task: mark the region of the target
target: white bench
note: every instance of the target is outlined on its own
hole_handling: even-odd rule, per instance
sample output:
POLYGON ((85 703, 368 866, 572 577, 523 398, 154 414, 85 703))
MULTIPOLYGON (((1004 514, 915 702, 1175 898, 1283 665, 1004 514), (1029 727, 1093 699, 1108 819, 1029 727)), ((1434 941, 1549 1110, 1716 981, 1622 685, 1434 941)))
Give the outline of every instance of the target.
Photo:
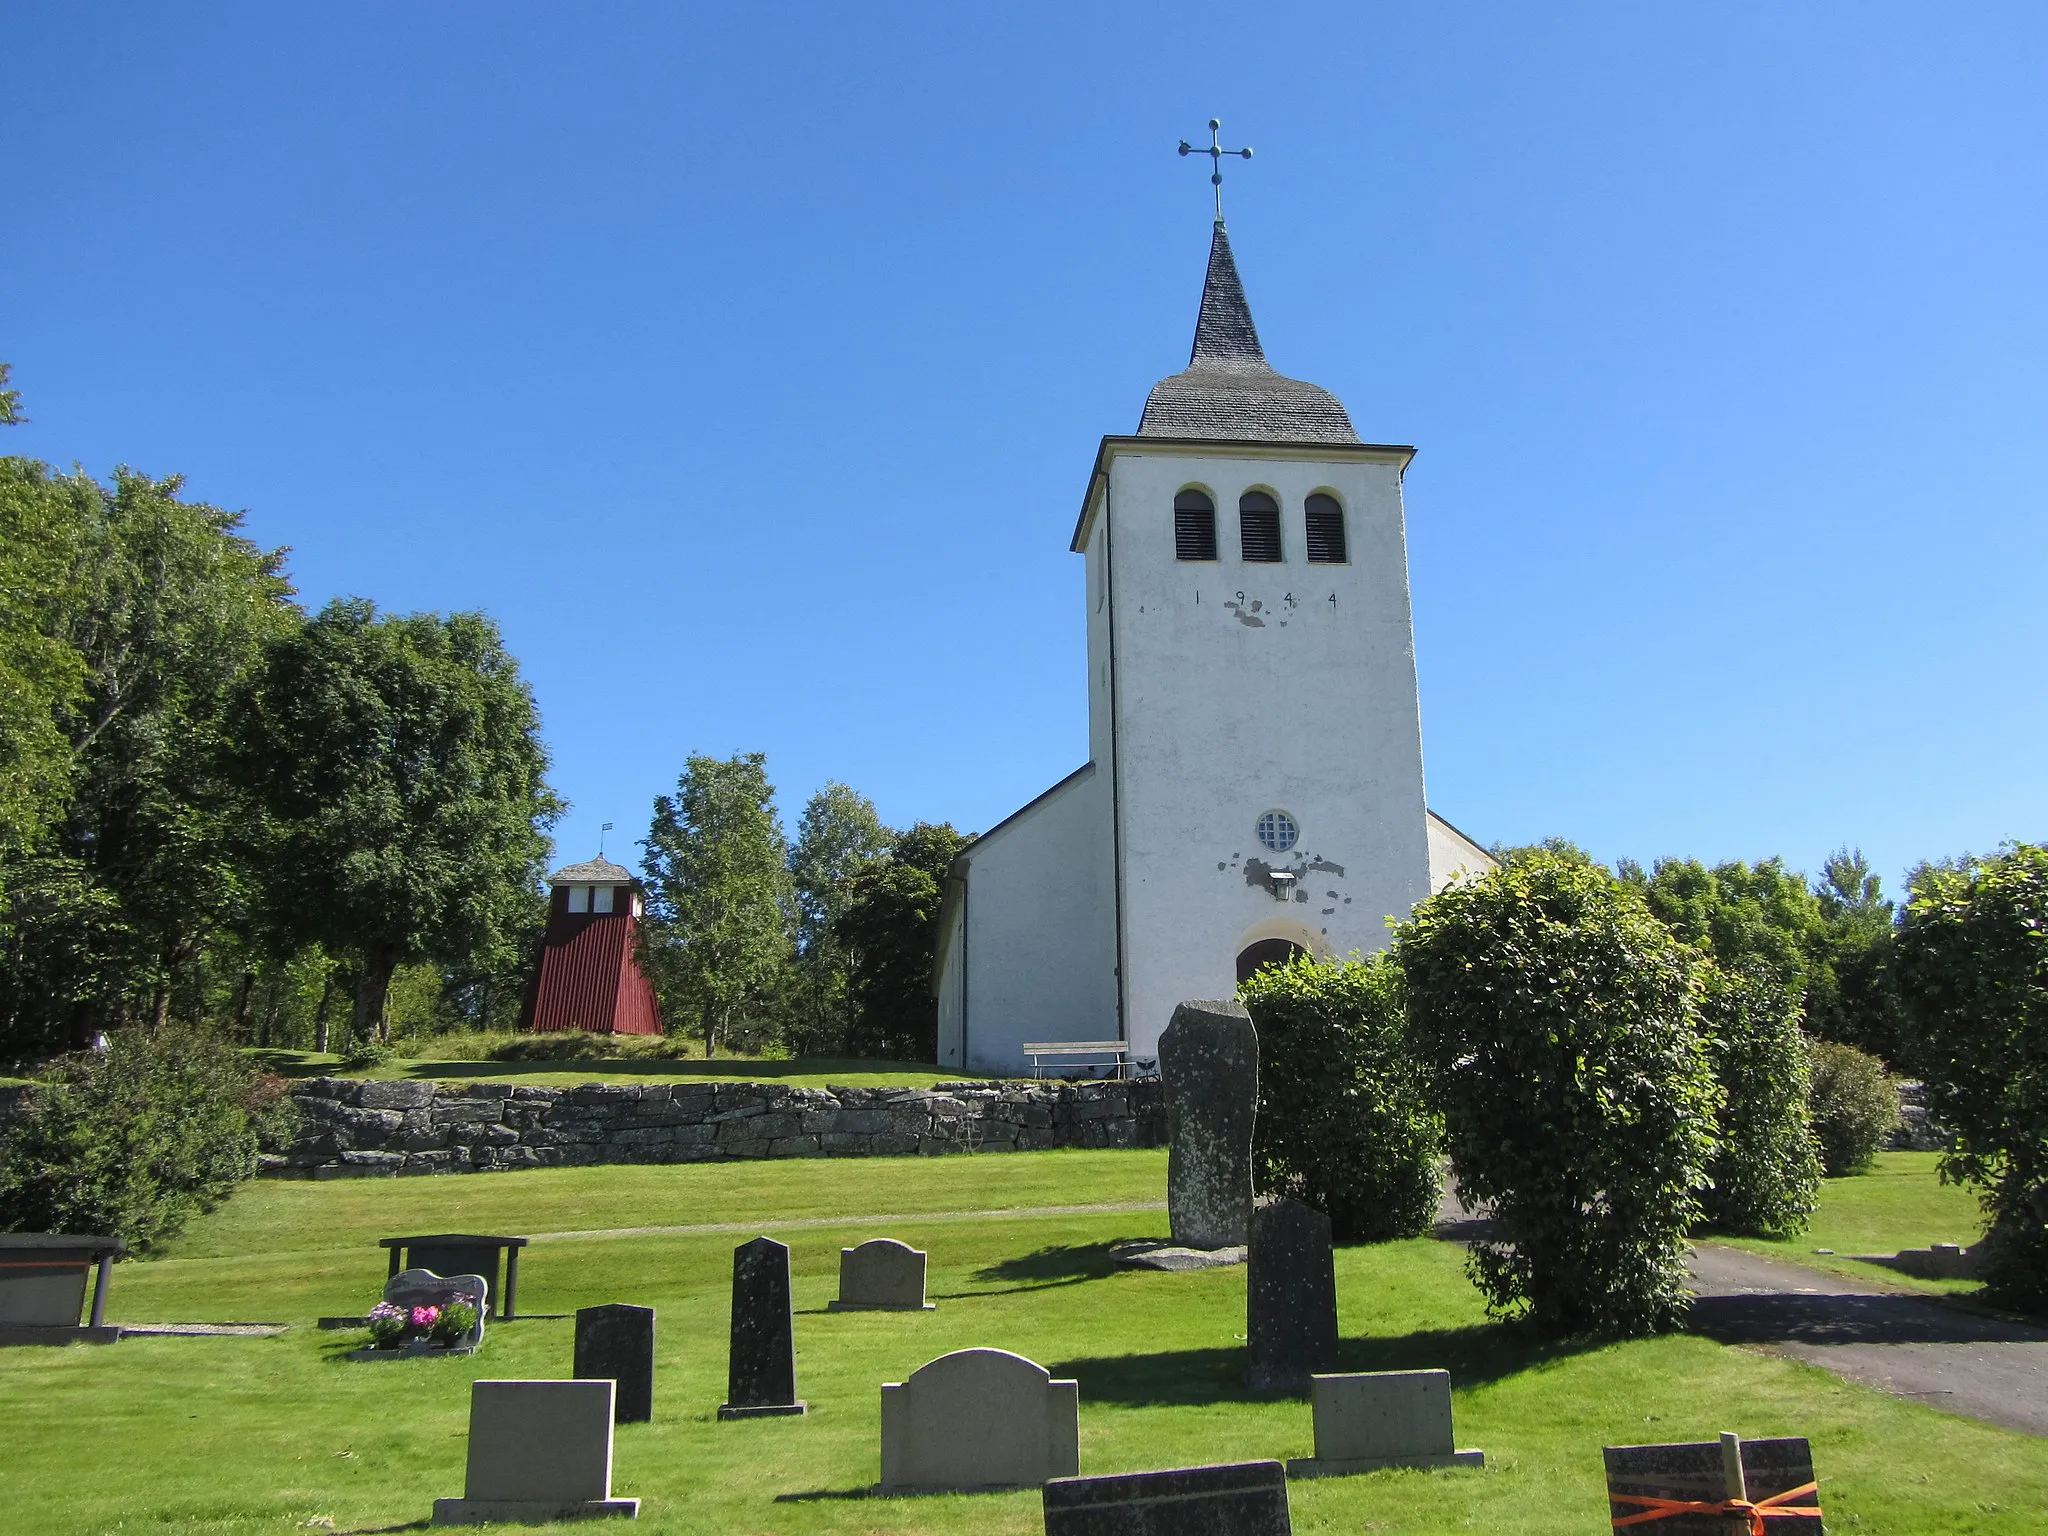
POLYGON ((1078 1066, 1106 1066, 1112 1068, 1112 1077, 1128 1076, 1130 1062, 1128 1042, 1118 1040, 1090 1042, 1028 1042, 1023 1045, 1024 1052, 1031 1059, 1033 1078, 1041 1078, 1045 1072, 1044 1058, 1088 1056, 1108 1058, 1104 1060, 1074 1062, 1078 1066))

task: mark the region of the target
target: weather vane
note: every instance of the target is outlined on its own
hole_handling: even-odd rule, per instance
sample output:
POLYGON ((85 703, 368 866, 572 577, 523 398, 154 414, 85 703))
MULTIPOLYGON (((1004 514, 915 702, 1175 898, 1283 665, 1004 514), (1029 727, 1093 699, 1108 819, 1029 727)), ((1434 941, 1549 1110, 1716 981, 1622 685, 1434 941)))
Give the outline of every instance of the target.
POLYGON ((1178 153, 1184 157, 1194 153, 1206 153, 1213 159, 1211 180, 1215 197, 1215 218, 1218 225, 1223 222, 1220 163, 1221 157, 1233 155, 1249 160, 1253 154, 1252 148, 1228 149, 1222 147, 1219 140, 1220 120, 1211 118, 1208 123, 1212 136, 1212 144, 1205 148, 1190 144, 1186 139, 1179 142, 1178 153))

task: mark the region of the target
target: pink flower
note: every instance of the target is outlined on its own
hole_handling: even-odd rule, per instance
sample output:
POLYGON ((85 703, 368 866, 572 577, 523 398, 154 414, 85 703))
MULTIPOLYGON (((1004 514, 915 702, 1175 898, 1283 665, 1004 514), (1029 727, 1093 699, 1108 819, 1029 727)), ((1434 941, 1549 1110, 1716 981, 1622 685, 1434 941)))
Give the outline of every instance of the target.
POLYGON ((440 1308, 433 1306, 417 1306, 412 1309, 411 1321, 414 1326, 423 1328, 430 1327, 439 1320, 440 1308))

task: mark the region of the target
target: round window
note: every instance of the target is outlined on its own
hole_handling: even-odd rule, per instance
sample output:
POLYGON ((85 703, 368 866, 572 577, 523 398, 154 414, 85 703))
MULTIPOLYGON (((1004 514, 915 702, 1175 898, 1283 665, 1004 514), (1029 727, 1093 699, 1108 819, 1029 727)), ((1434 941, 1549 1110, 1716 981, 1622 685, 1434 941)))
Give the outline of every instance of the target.
POLYGON ((1258 841, 1268 849, 1277 852, 1285 852, 1293 848, 1298 840, 1299 830, 1297 823, 1289 813, 1279 810, 1269 810, 1259 817, 1256 826, 1258 841))

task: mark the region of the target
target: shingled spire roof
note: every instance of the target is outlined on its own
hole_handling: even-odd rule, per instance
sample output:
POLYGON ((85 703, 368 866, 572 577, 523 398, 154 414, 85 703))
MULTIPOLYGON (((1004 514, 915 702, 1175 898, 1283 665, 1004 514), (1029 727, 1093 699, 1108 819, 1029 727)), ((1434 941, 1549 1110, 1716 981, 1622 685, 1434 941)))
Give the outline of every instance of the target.
POLYGON ((1321 387, 1280 375, 1266 362, 1222 221, 1214 225, 1206 277, 1188 369, 1160 381, 1149 394, 1138 431, 1139 436, 1253 441, 1358 443, 1359 439, 1341 402, 1321 387))

